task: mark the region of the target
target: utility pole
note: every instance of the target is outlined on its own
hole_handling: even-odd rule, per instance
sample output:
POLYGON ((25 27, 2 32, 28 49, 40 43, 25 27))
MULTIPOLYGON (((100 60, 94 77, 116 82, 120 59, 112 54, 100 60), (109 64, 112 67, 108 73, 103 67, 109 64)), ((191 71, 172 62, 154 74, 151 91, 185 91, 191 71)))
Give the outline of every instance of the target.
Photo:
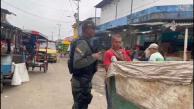
POLYGON ((53 31, 52 33, 52 42, 53 40, 53 31))
POLYGON ((78 9, 77 7, 78 15, 78 25, 79 23, 79 4, 80 0, 77 0, 78 4, 78 9))
POLYGON ((115 19, 117 19, 118 9, 118 4, 119 0, 117 0, 116 3, 116 8, 115 19))
POLYGON ((97 14, 96 16, 97 12, 97 8, 95 6, 95 26, 96 24, 96 20, 97 14))
POLYGON ((131 0, 131 14, 132 16, 133 8, 133 0, 131 0))
POLYGON ((60 34, 61 24, 57 24, 58 26, 58 39, 60 39, 60 34))
POLYGON ((133 7, 133 0, 131 0, 131 4, 130 8, 131 8, 130 16, 128 20, 129 20, 129 23, 132 23, 132 19, 133 7))
POLYGON ((80 19, 79 13, 80 15, 79 11, 80 13, 80 5, 79 7, 80 3, 80 0, 75 0, 73 1, 77 1, 77 13, 74 14, 74 16, 76 20, 76 24, 78 35, 79 33, 79 29, 80 21, 79 23, 80 19))
POLYGON ((75 0, 73 1, 77 1, 77 14, 76 12, 74 16, 75 18, 77 23, 79 24, 79 13, 80 9, 79 11, 80 5, 79 7, 80 3, 80 0, 75 0))

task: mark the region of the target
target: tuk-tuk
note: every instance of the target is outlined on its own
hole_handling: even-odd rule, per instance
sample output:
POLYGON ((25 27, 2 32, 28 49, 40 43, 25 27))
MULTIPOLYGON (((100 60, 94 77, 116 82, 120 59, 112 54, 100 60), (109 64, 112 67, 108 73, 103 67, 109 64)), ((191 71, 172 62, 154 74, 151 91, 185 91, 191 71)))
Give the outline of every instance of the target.
POLYGON ((41 61, 45 60, 44 59, 44 55, 43 54, 47 51, 48 56, 48 60, 49 62, 53 62, 56 63, 57 61, 57 56, 58 52, 57 54, 56 43, 53 41, 48 41, 48 48, 45 48, 45 47, 47 43, 46 42, 41 44, 40 45, 38 52, 42 54, 39 59, 41 61))
POLYGON ((23 36, 23 43, 26 49, 25 55, 26 61, 26 66, 28 71, 30 67, 32 70, 32 71, 37 67, 41 70, 43 67, 43 71, 46 72, 47 72, 48 68, 48 56, 47 52, 48 44, 48 39, 42 34, 36 31, 32 31, 24 30, 23 33, 24 33, 23 36), (45 47, 46 51, 44 52, 39 52, 40 47, 41 43, 46 43, 44 47, 45 47), (41 60, 43 56, 43 61, 41 61, 41 60))

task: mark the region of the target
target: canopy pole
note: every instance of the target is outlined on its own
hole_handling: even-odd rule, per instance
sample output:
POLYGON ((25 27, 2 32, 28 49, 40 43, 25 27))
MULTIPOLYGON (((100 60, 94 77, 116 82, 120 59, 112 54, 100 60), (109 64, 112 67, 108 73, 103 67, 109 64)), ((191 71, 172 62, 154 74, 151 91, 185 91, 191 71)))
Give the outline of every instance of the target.
POLYGON ((188 28, 186 28, 185 31, 184 45, 184 49, 183 60, 186 61, 187 59, 187 53, 188 39, 188 28))

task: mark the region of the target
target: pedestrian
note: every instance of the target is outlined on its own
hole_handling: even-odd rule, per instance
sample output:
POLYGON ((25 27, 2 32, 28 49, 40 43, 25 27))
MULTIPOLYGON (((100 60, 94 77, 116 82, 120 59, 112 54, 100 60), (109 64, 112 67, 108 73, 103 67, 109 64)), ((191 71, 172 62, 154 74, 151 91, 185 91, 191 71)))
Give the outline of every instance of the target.
POLYGON ((71 84, 74 103, 72 109, 88 109, 88 105, 89 105, 93 97, 91 93, 92 85, 92 83, 91 82, 94 75, 97 70, 97 60, 98 60, 100 56, 100 52, 96 53, 95 52, 92 47, 90 43, 91 38, 95 36, 95 26, 93 22, 91 21, 84 21, 82 25, 82 31, 83 33, 78 40, 74 41, 71 45, 70 52, 70 58, 68 62, 68 66, 71 74, 72 74, 71 84))
POLYGON ((126 46, 126 52, 129 57, 131 57, 131 51, 128 46, 127 48, 126 46))
POLYGON ((132 55, 132 60, 135 61, 139 60, 139 59, 140 46, 139 45, 135 45, 137 46, 135 47, 133 52, 132 55))
POLYGON ((149 56, 149 61, 164 61, 164 58, 159 51, 159 46, 155 43, 154 43, 150 44, 150 45, 147 49, 147 51, 149 52, 150 58, 149 56))
POLYGON ((131 61, 130 57, 127 55, 126 50, 121 47, 122 43, 122 39, 121 35, 117 33, 118 34, 114 34, 112 38, 112 47, 108 50, 106 51, 104 55, 104 59, 103 61, 104 67, 106 71, 105 80, 105 88, 106 92, 107 104, 108 108, 107 106, 108 109, 112 109, 111 104, 112 106, 111 102, 111 98, 110 98, 111 96, 109 95, 108 86, 109 88, 107 81, 106 82, 107 72, 109 67, 112 62, 117 61, 131 61))
POLYGON ((139 54, 139 59, 137 60, 142 61, 148 61, 149 58, 146 57, 146 53, 143 51, 142 50, 139 54))

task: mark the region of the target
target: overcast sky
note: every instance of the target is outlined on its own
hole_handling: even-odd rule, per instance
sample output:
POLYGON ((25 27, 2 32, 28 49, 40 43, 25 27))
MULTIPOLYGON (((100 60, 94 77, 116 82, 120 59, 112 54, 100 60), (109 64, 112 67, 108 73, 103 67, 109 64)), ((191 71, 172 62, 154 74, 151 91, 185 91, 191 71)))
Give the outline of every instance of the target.
MULTIPOLYGON (((12 15, 11 15, 7 17, 9 22, 14 25, 20 28, 28 29, 32 30, 36 30, 44 34, 49 36, 49 39, 52 39, 52 31, 53 33, 54 39, 55 41, 58 37, 58 25, 56 24, 61 24, 61 38, 68 37, 66 36, 70 36, 73 34, 72 29, 72 25, 75 21, 74 16, 73 16, 76 11, 77 3, 73 0, 1 0, 1 8, 7 9, 8 10, 16 14, 16 16, 12 15)), ((80 20, 83 20, 89 17, 94 17, 95 15, 95 10, 94 6, 103 0, 81 0, 80 5, 80 20)), ((97 11, 97 16, 100 16, 100 10, 97 11)))

